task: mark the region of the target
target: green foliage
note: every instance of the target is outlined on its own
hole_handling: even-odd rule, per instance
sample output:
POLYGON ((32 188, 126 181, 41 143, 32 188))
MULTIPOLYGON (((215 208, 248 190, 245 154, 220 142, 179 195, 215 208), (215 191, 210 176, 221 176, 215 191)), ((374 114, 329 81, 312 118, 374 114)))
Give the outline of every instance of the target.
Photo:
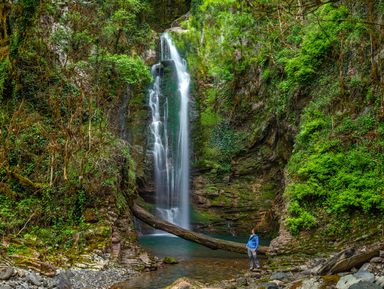
POLYGON ((279 60, 284 66, 289 82, 303 84, 311 79, 316 73, 316 71, 324 59, 329 53, 332 47, 335 47, 339 40, 339 35, 353 28, 353 25, 349 24, 346 22, 338 22, 338 20, 345 19, 348 17, 348 10, 344 5, 337 8, 329 4, 323 6, 312 16, 314 20, 319 18, 323 21, 321 25, 316 21, 312 21, 301 31, 301 35, 299 37, 294 30, 290 38, 291 42, 294 36, 297 38, 293 41, 300 45, 297 50, 285 49, 280 52, 279 60))
POLYGON ((301 205, 296 201, 295 201, 290 204, 289 208, 289 212, 291 216, 286 219, 286 223, 290 231, 295 235, 296 235, 303 229, 307 230, 312 229, 316 227, 317 223, 314 217, 301 207, 301 205))
MULTIPOLYGON (((121 98, 129 86, 133 99, 141 99, 141 107, 146 84, 152 79, 149 70, 140 56, 147 48, 153 46, 153 39, 145 15, 150 10, 147 1, 122 0, 68 3, 68 10, 45 1, 21 0, 10 3, 10 13, 6 15, 9 35, 9 49, 2 49, 0 68, 0 235, 11 243, 16 238, 23 238, 29 247, 38 248, 42 255, 55 253, 60 255, 56 250, 74 250, 73 246, 81 247, 92 240, 81 237, 87 229, 86 212, 106 205, 121 209, 136 196, 136 165, 126 143, 119 139, 115 127, 115 108, 119 107, 121 98), (76 242, 75 234, 80 236, 76 242), (47 245, 42 245, 40 239, 47 245)), ((12 244, 10 251, 28 254, 26 247, 12 244)), ((101 243, 108 239, 109 235, 101 236, 101 243)))
POLYGON ((215 113, 209 108, 208 107, 205 111, 201 112, 201 118, 200 122, 202 126, 206 126, 209 127, 217 125, 220 120, 220 116, 219 116, 215 113))
POLYGON ((126 55, 108 55, 106 59, 112 63, 112 64, 116 66, 118 72, 121 78, 129 84, 136 84, 140 82, 145 84, 151 80, 151 75, 149 70, 141 58, 137 57, 130 57, 126 55))
POLYGON ((323 213, 348 216, 355 212, 359 211, 365 214, 384 211, 384 168, 380 165, 384 160, 381 154, 377 154, 371 140, 367 140, 364 136, 377 129, 378 123, 372 114, 366 113, 355 119, 348 117, 341 117, 335 128, 331 130, 331 119, 312 107, 316 105, 313 102, 304 115, 302 124, 297 139, 296 147, 288 166, 290 177, 295 181, 287 187, 286 194, 292 201, 289 208, 290 218, 286 221, 293 234, 302 229, 309 229, 313 223, 310 217, 312 212, 317 212, 319 207, 323 213))
POLYGON ((211 143, 220 150, 220 152, 226 156, 230 156, 235 153, 239 151, 241 149, 240 145, 240 141, 239 134, 234 131, 230 126, 229 124, 225 122, 221 122, 219 125, 214 128, 212 136, 211 143))
POLYGON ((0 63, 0 102, 3 98, 3 95, 5 86, 8 80, 8 76, 10 65, 10 63, 8 59, 3 59, 0 63))

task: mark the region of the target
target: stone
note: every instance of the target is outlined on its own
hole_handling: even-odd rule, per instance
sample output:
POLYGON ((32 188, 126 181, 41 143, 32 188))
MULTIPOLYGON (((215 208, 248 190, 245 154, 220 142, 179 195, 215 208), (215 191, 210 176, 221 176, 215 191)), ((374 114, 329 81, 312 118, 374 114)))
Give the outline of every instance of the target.
POLYGON ((318 279, 313 278, 312 279, 304 280, 301 286, 302 287, 298 287, 301 289, 319 289, 321 285, 321 283, 316 280, 318 279))
POLYGON ((275 283, 273 282, 269 282, 271 283, 267 283, 265 288, 268 289, 279 289, 279 286, 275 283))
POLYGON ((377 276, 375 279, 375 283, 383 288, 384 288, 384 276, 377 276))
POLYGON ((49 288, 50 289, 56 287, 57 283, 57 281, 53 278, 50 278, 46 279, 46 282, 45 287, 49 288))
POLYGON ((272 275, 270 277, 271 281, 272 280, 289 281, 292 277, 292 274, 277 271, 277 272, 272 273, 272 275))
POLYGON ((169 286, 165 287, 167 289, 196 289, 205 287, 203 285, 203 284, 197 281, 186 278, 183 277, 178 279, 173 283, 169 286))
POLYGON ((310 273, 308 274, 319 274, 319 273, 323 266, 322 264, 318 264, 318 265, 306 271, 310 273))
POLYGON ((248 286, 248 282, 246 278, 242 277, 240 279, 239 277, 236 281, 236 283, 240 285, 241 286, 248 286))
POLYGON ((369 271, 369 269, 371 265, 370 263, 364 263, 366 264, 362 265, 358 271, 364 271, 362 272, 369 271))
POLYGON ((163 258, 163 263, 168 264, 177 264, 179 263, 174 257, 170 257, 168 256, 163 258))
POLYGON ((381 286, 378 285, 371 282, 364 281, 360 281, 360 282, 354 284, 349 287, 348 289, 382 289, 381 286))
POLYGON ((0 289, 12 289, 12 287, 7 285, 0 285, 0 289))
POLYGON ((187 30, 186 30, 180 27, 172 27, 168 29, 167 28, 166 32, 181 33, 185 33, 189 31, 187 30))
POLYGON ((66 273, 60 273, 58 277, 57 278, 57 288, 60 289, 72 289, 72 285, 70 280, 66 273))
POLYGON ((381 258, 384 258, 384 250, 380 250, 379 255, 381 258))
POLYGON ((344 276, 337 282, 336 287, 338 289, 348 289, 350 286, 359 282, 359 278, 358 280, 354 275, 347 275, 345 276, 344 276))
POLYGON ((25 282, 23 282, 19 284, 20 285, 15 288, 17 289, 30 289, 30 286, 25 282))
POLYGON ((284 282, 279 280, 274 280, 270 282, 273 283, 274 283, 279 287, 284 285, 284 282))
POLYGON ((151 260, 148 254, 146 253, 144 253, 140 255, 139 258, 142 262, 146 264, 150 264, 151 262, 151 260))
POLYGON ((26 278, 28 282, 32 284, 32 285, 39 286, 40 286, 42 282, 42 278, 35 273, 34 272, 30 272, 32 273, 27 274, 26 278))
POLYGON ((370 282, 374 282, 375 278, 374 274, 371 273, 367 271, 360 271, 360 270, 354 274, 352 275, 359 280, 364 281, 370 282))
POLYGON ((149 49, 145 51, 144 56, 144 60, 146 64, 151 65, 155 64, 157 60, 157 55, 155 50, 153 49, 149 49))
POLYGON ((9 280, 12 276, 14 273, 14 269, 11 267, 4 267, 0 268, 0 280, 9 280))
POLYGON ((379 257, 375 257, 371 259, 370 262, 371 263, 383 263, 384 262, 383 258, 379 257))

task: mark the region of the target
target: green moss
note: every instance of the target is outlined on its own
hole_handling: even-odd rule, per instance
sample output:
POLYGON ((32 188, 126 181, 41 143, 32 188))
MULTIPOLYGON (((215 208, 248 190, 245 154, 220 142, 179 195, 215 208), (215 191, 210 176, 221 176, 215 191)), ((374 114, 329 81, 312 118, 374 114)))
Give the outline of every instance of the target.
POLYGON ((219 216, 209 212, 210 211, 202 211, 192 210, 191 217, 191 222, 194 223, 208 223, 217 221, 222 219, 219 216))
POLYGON ((162 263, 169 264, 176 264, 180 263, 173 257, 171 257, 167 256, 169 257, 164 257, 162 261, 164 262, 162 263))

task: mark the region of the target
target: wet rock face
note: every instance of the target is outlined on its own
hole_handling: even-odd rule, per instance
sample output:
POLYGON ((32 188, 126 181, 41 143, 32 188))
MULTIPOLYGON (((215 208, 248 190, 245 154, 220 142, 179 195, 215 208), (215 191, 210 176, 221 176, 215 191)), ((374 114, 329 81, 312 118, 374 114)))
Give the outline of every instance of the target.
POLYGON ((152 7, 156 7, 156 15, 152 15, 151 26, 158 31, 163 31, 167 28, 169 28, 174 21, 189 11, 191 0, 166 0, 168 1, 160 0, 151 0, 152 7))
MULTIPOLYGON (((192 200, 194 207, 197 212, 197 217, 193 222, 196 226, 196 230, 236 235, 243 234, 247 235, 253 227, 257 226, 260 232, 268 232, 273 234, 274 229, 276 230, 277 224, 273 214, 274 199, 280 190, 277 185, 280 174, 278 170, 272 170, 270 174, 256 175, 249 174, 219 177, 210 177, 210 175, 199 175, 194 177, 193 181, 192 200), (199 219, 199 214, 206 216, 199 219)), ((233 168, 240 171, 243 166, 251 167, 250 160, 239 161, 233 168)), ((255 166, 257 162, 253 161, 255 166)))

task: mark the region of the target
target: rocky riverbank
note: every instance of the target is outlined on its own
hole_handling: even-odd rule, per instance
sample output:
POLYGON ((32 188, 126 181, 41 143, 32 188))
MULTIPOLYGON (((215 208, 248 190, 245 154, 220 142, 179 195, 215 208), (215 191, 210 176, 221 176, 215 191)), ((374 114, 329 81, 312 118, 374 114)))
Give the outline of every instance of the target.
POLYGON ((108 288, 116 282, 126 280, 138 274, 136 270, 121 268, 115 268, 102 271, 97 270, 79 269, 74 269, 58 271, 56 276, 52 277, 46 277, 30 270, 8 267, 3 267, 0 272, 0 289, 7 289, 51 289, 55 288, 60 289, 94 288, 108 288))
MULTIPOLYGON (((369 246, 349 247, 342 252, 326 257, 318 257, 306 255, 282 255, 270 256, 266 259, 262 259, 262 268, 258 270, 249 272, 243 272, 229 280, 219 280, 226 278, 218 274, 216 281, 205 284, 196 280, 181 278, 165 288, 170 289, 206 288, 225 289, 247 288, 252 289, 384 289, 384 247, 382 243, 377 243, 369 246)), ((156 258, 142 258, 129 266, 121 267, 106 262, 101 269, 91 269, 83 264, 78 264, 70 269, 58 269, 54 277, 47 277, 33 271, 10 266, 0 266, 0 289, 54 289, 107 288, 131 288, 126 281, 139 276, 144 271, 156 270, 163 263, 173 263, 166 258, 161 262, 156 258)), ((155 274, 162 274, 163 270, 155 274)), ((180 264, 175 266, 184 266, 180 264)), ((165 285, 157 287, 161 288, 165 285)))
MULTIPOLYGON (((231 280, 220 281, 212 284, 204 284, 195 280, 190 280, 185 278, 181 278, 177 280, 166 289, 186 289, 190 288, 231 289, 241 288, 256 289, 380 289, 384 288, 384 251, 380 251, 378 255, 372 258, 361 266, 357 266, 348 271, 324 275, 318 273, 327 263, 331 259, 336 256, 332 256, 329 259, 321 258, 310 259, 302 265, 296 265, 290 268, 282 269, 278 267, 274 270, 270 265, 265 265, 262 269, 252 272, 248 272, 237 277, 231 280)), ((280 261, 280 265, 284 263, 284 259, 276 258, 273 263, 278 264, 280 261)), ((350 261, 359 254, 353 254, 352 256, 348 256, 350 261)))
POLYGON ((60 268, 55 270, 49 277, 34 270, 22 268, 11 265, 0 264, 0 289, 70 289, 93 288, 109 288, 114 284, 118 282, 125 281, 137 276, 142 272, 156 270, 162 263, 156 258, 144 252, 133 259, 127 259, 124 266, 119 265, 111 260, 108 254, 102 256, 94 254, 93 258, 94 262, 90 263, 79 263, 74 265, 69 269, 64 269, 60 268))

